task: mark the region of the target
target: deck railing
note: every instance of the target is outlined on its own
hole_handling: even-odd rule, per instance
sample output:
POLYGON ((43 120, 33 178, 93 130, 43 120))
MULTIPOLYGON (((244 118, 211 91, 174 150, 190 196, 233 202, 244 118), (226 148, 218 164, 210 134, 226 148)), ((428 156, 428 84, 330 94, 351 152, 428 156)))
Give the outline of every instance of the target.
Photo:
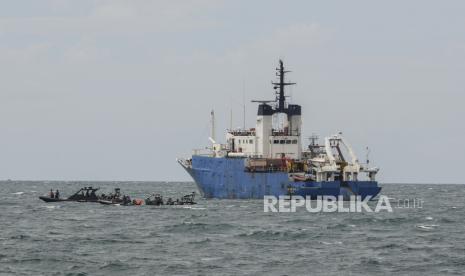
POLYGON ((193 149, 192 151, 192 155, 203 156, 212 156, 213 154, 211 150, 212 149, 193 149))

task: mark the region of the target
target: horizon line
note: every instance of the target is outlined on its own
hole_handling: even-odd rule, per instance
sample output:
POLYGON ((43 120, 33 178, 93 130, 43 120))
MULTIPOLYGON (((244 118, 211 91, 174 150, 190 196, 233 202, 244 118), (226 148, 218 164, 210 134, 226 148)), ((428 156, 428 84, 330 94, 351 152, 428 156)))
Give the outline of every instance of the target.
MULTIPOLYGON (((135 182, 133 183, 140 182, 163 182, 170 183, 174 182, 183 183, 196 183, 191 180, 70 180, 48 179, 36 179, 38 180, 32 179, 1 179, 0 182, 17 182, 15 181, 24 182, 135 182)), ((382 185, 384 184, 393 185, 403 185, 401 184, 410 185, 465 185, 465 183, 443 183, 421 182, 377 182, 382 185)))

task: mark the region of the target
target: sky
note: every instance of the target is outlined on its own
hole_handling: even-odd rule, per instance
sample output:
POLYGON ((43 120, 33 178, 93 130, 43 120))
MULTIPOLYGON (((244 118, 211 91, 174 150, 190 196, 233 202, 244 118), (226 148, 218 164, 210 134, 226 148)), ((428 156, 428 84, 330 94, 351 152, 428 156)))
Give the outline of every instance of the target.
POLYGON ((386 183, 465 183, 462 172, 465 161, 465 15, 465 1, 222 1, 218 0, 176 1, 112 1, 30 0, 31 1, 0 1, 0 179, 37 180, 112 180, 189 181, 189 177, 176 162, 176 157, 187 157, 192 149, 208 146, 210 110, 214 109, 217 121, 217 137, 224 142, 224 131, 229 126, 231 109, 234 127, 242 126, 243 98, 245 94, 247 127, 255 127, 256 105, 249 100, 273 98, 273 90, 270 82, 275 79, 274 70, 280 57, 291 71, 289 79, 298 83, 288 91, 292 102, 303 106, 303 137, 316 133, 323 137, 341 131, 355 149, 361 160, 365 160, 365 147, 370 147, 370 162, 380 168, 379 181, 386 183))

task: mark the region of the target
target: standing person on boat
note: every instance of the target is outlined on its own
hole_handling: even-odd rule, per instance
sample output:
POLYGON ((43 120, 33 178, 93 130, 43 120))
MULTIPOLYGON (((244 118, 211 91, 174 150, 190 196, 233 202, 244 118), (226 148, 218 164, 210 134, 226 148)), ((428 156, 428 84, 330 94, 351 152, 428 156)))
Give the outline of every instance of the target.
POLYGON ((92 199, 93 199, 97 198, 97 196, 94 189, 93 188, 90 195, 92 199))
POLYGON ((58 188, 55 193, 55 198, 58 199, 59 199, 59 194, 60 196, 58 188))
POLYGON ((52 188, 50 191, 50 198, 54 198, 54 194, 52 188))
POLYGON ((127 195, 123 195, 122 198, 122 204, 125 205, 129 204, 130 202, 130 197, 127 195))

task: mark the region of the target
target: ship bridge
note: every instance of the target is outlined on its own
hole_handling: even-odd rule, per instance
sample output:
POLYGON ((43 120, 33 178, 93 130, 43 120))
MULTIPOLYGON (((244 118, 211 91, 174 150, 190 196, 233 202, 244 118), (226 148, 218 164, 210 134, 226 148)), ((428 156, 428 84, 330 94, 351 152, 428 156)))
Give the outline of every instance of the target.
POLYGON ((278 82, 271 82, 274 86, 276 96, 274 100, 257 100, 251 101, 259 103, 257 112, 256 127, 248 130, 229 130, 226 136, 229 152, 228 156, 237 156, 265 158, 280 158, 301 159, 301 105, 289 104, 286 102, 285 89, 286 86, 294 85, 295 83, 285 81, 285 74, 291 72, 284 69, 283 60, 279 60, 279 66, 276 70, 276 74, 278 78, 278 82), (273 116, 277 114, 285 114, 285 121, 282 129, 273 128, 273 116))

